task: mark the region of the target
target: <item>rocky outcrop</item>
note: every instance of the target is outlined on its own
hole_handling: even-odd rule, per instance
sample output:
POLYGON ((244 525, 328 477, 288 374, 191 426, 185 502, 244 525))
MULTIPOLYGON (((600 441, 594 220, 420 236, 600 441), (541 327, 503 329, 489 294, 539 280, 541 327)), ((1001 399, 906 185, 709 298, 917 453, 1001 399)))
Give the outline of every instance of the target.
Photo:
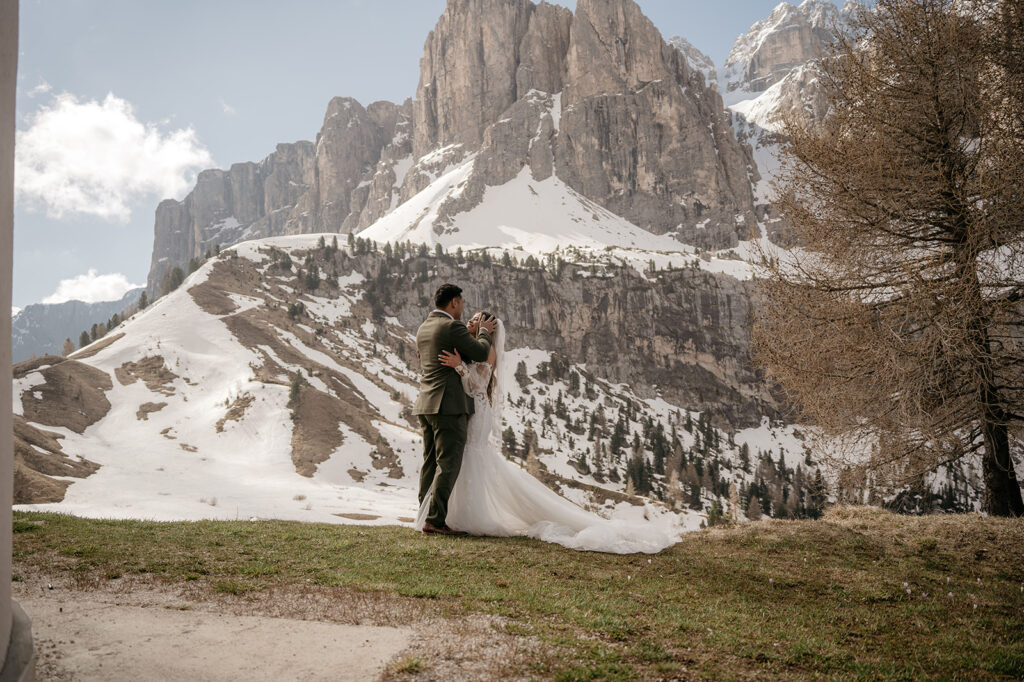
POLYGON ((62 435, 31 426, 21 415, 13 415, 14 460, 13 475, 14 504, 38 504, 59 502, 63 500, 67 489, 75 478, 86 478, 100 468, 97 464, 81 457, 72 457, 65 453, 60 442, 62 435))
POLYGON ((566 61, 569 47, 573 15, 567 8, 543 2, 536 6, 530 17, 528 29, 519 46, 519 61, 516 72, 517 95, 521 98, 527 95, 533 90, 548 93, 556 93, 562 90, 566 76, 566 61))
POLYGON ((393 137, 398 115, 398 106, 389 102, 375 102, 365 109, 353 98, 334 98, 329 104, 321 131, 317 134, 314 174, 311 190, 304 194, 292 216, 293 225, 289 232, 305 233, 323 231, 340 232, 353 210, 352 199, 353 191, 376 166, 384 146, 393 137))
MULTIPOLYGON (((341 226, 341 231, 349 232, 364 228, 385 215, 406 199, 415 195, 414 182, 406 183, 408 172, 413 163, 413 123, 412 100, 408 99, 401 106, 389 109, 382 128, 388 131, 386 144, 380 152, 376 169, 370 178, 363 178, 350 195, 352 211, 341 226)), ((377 109, 371 104, 371 115, 377 109)), ((419 189, 426 185, 420 184, 419 189)))
POLYGON ((276 151, 259 163, 237 163, 228 170, 207 170, 199 174, 195 188, 183 201, 165 200, 157 208, 154 236, 154 251, 147 286, 150 296, 160 296, 163 277, 175 266, 182 267, 192 258, 201 257, 215 248, 254 238, 325 231, 349 232, 359 228, 362 220, 370 222, 394 207, 401 182, 395 171, 411 153, 411 102, 400 106, 383 100, 364 107, 352 98, 332 98, 315 142, 304 141, 278 145, 276 151))

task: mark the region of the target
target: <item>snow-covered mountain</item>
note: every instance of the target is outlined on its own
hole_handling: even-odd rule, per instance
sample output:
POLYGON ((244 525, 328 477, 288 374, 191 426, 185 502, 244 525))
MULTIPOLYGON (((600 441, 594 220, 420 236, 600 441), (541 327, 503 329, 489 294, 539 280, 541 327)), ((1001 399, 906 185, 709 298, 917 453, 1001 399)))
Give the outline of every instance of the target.
POLYGON ((778 4, 767 18, 756 23, 736 40, 723 68, 718 84, 737 139, 750 147, 759 175, 754 190, 756 201, 761 208, 761 228, 768 237, 777 243, 789 243, 785 220, 771 208, 771 184, 779 165, 781 115, 786 113, 813 125, 827 114, 829 103, 818 79, 817 60, 834 40, 837 32, 844 30, 851 16, 861 5, 855 0, 847 0, 841 10, 829 0, 806 0, 797 6, 785 2, 778 4))
POLYGON ((15 313, 12 310, 12 356, 15 363, 37 356, 60 354, 65 340, 70 338, 77 348, 81 332, 90 332, 93 325, 109 321, 114 314, 121 315, 139 299, 142 288, 128 291, 120 300, 91 303, 72 301, 55 304, 38 303, 29 305, 15 313))
POLYGON ((737 38, 724 66, 722 77, 722 90, 726 103, 731 104, 750 95, 763 92, 786 77, 790 71, 816 58, 834 38, 836 29, 841 27, 856 5, 848 1, 842 11, 830 0, 804 0, 798 7, 786 2, 778 4, 767 18, 752 25, 748 31, 737 38))

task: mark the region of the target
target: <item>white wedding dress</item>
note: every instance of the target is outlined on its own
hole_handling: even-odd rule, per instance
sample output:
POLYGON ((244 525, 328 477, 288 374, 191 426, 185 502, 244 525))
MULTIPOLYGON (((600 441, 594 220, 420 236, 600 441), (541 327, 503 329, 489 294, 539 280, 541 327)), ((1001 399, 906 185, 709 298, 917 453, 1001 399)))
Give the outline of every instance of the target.
MULTIPOLYGON (((475 414, 469 418, 467 439, 461 469, 450 498, 446 524, 453 529, 481 536, 528 536, 574 549, 622 554, 658 552, 678 542, 678 528, 672 529, 652 523, 609 520, 587 511, 557 494, 516 464, 505 459, 496 443, 492 443, 490 435, 500 431, 500 397, 503 382, 497 381, 492 390, 497 407, 488 398, 487 387, 491 374, 489 363, 474 363, 459 368, 465 390, 475 400, 475 414)), ((500 323, 495 338, 499 369, 504 366, 504 330, 500 323)), ((416 528, 423 528, 433 491, 423 501, 416 520, 416 528)))

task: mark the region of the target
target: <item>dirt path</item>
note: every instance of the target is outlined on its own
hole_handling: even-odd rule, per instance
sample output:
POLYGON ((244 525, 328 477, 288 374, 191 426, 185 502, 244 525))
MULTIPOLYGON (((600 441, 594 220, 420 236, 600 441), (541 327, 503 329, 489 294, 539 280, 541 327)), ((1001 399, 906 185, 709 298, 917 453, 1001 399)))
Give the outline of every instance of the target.
POLYGON ((444 617, 415 600, 384 594, 311 586, 287 586, 254 596, 214 595, 195 583, 163 584, 142 577, 107 580, 39 570, 19 564, 12 594, 32 619, 37 681, 146 680, 400 680, 404 681, 531 679, 524 671, 539 649, 536 640, 508 633, 502 619, 483 615, 444 617))
POLYGON ((409 645, 414 631, 410 628, 367 626, 255 616, 241 616, 162 605, 131 605, 81 594, 63 592, 50 595, 22 596, 18 600, 32 617, 40 679, 88 680, 362 680, 378 678, 389 661, 409 645))

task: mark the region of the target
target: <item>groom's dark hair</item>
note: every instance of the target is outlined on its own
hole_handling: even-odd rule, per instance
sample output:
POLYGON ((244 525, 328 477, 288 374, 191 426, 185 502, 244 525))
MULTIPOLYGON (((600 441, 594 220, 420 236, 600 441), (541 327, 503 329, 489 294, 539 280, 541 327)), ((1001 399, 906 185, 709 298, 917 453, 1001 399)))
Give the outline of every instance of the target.
POLYGON ((437 309, 443 309, 448 306, 450 302, 462 294, 462 289, 454 284, 445 283, 438 288, 434 296, 434 303, 437 309))

